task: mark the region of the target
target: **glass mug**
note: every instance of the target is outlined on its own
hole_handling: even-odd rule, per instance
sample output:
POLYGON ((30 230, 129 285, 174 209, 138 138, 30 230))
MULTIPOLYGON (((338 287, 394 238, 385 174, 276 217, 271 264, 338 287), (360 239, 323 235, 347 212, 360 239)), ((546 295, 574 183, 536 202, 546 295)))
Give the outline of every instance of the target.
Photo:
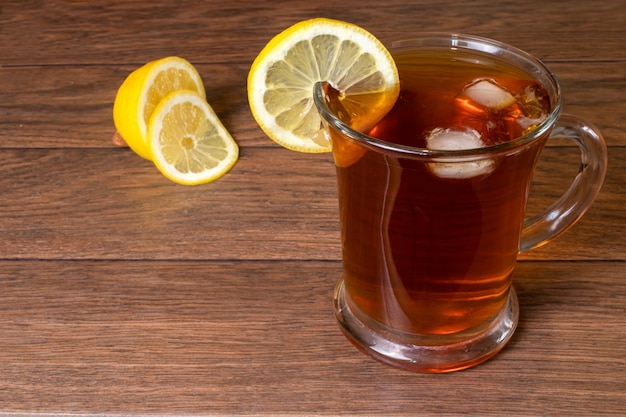
POLYGON ((441 34, 427 34, 391 43, 389 48, 398 66, 402 90, 393 110, 366 134, 350 128, 348 115, 341 113, 341 106, 325 83, 316 84, 314 101, 332 145, 337 174, 344 273, 335 290, 334 311, 344 333, 356 347, 383 362, 405 369, 422 372, 447 372, 469 368, 497 354, 511 338, 519 319, 518 301, 511 283, 518 253, 541 246, 569 228, 586 212, 601 188, 606 173, 607 151, 603 138, 596 128, 578 117, 561 113, 562 97, 558 80, 540 61, 519 49, 496 41, 472 36, 441 34), (527 219, 524 214, 533 172, 546 141, 560 137, 574 141, 581 150, 580 170, 565 195, 544 211, 527 219))

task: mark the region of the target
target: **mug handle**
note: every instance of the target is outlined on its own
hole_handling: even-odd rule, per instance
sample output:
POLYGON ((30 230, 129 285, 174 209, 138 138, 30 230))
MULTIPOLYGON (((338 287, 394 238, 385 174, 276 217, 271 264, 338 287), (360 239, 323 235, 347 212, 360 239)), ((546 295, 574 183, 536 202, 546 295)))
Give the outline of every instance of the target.
POLYGON ((578 173, 567 191, 554 203, 545 210, 531 217, 525 219, 521 233, 519 252, 526 252, 544 245, 570 228, 583 216, 598 194, 603 184, 607 169, 607 149, 606 144, 598 129, 588 122, 577 116, 566 114, 562 114, 556 123, 548 139, 564 138, 574 141, 579 147, 581 154, 581 162, 578 173))

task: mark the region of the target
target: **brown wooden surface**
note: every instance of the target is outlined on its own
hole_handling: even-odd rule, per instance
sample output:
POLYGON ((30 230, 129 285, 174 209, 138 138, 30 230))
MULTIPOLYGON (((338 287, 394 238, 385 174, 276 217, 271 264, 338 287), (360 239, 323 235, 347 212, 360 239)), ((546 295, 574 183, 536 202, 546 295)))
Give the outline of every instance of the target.
MULTIPOLYGON (((626 241, 624 237, 626 193, 626 12, 622 0, 510 1, 391 0, 197 1, 49 1, 3 0, 0 4, 0 360, 0 414, 177 415, 559 415, 626 415, 626 241), (304 155, 281 149, 263 135, 248 112, 245 85, 248 67, 262 46, 274 35, 296 21, 318 16, 346 19, 367 28, 382 39, 422 31, 454 31, 491 37, 519 46, 543 59, 561 79, 566 99, 565 110, 589 118, 604 132, 609 148, 609 177, 596 203, 579 224, 551 244, 521 256, 515 278, 521 306, 521 322, 513 340, 497 357, 475 368, 447 375, 410 374, 376 362, 355 350, 341 334, 332 314, 332 291, 341 269, 334 169, 329 155, 304 155), (215 183, 192 188, 171 184, 148 162, 113 144, 112 103, 119 85, 130 71, 149 60, 179 54, 196 65, 206 85, 208 99, 241 147, 241 159, 230 173, 215 183)), ((544 208, 566 187, 576 167, 577 148, 558 144, 546 149, 537 175, 529 210, 544 208)))

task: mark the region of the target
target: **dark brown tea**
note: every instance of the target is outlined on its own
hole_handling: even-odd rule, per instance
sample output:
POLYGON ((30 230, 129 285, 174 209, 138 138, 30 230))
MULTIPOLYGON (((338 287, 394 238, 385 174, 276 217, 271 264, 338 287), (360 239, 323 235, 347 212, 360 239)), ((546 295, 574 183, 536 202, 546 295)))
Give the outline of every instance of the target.
MULTIPOLYGON (((384 150, 357 150, 359 157, 342 156, 340 152, 355 152, 355 145, 345 143, 352 140, 334 131, 332 138, 336 159, 354 161, 349 166, 337 166, 346 292, 349 304, 357 314, 403 332, 433 335, 451 334, 475 328, 501 310, 507 298, 517 254, 521 227, 533 168, 546 138, 539 139, 533 145, 490 153, 481 158, 458 161, 427 159, 384 150)), ((547 117, 551 109, 547 92, 531 75, 491 55, 451 48, 395 53, 401 81, 401 94, 393 110, 367 134, 388 142, 415 147, 446 150, 479 148, 512 140, 528 132, 547 117)))

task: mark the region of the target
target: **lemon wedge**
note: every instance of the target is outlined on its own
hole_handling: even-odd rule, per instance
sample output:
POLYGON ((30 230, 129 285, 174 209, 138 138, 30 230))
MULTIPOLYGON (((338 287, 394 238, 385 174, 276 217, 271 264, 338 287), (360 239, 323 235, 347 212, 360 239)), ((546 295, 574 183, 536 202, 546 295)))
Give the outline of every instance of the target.
POLYGON ((316 153, 332 151, 332 145, 321 127, 321 120, 313 101, 313 87, 319 81, 327 82, 339 92, 342 105, 348 112, 352 127, 358 130, 366 130, 380 120, 393 106, 399 94, 399 81, 397 69, 392 56, 378 39, 361 27, 345 22, 323 18, 317 18, 297 23, 276 36, 263 48, 252 64, 248 77, 248 99, 252 114, 263 131, 278 144, 295 151, 316 153))
POLYGON ((191 90, 197 92, 200 96, 205 97, 205 90, 200 76, 194 67, 183 58, 172 56, 150 62, 132 72, 124 81, 118 90, 114 104, 113 113, 114 123, 119 134, 132 150, 143 158, 150 159, 151 155, 148 146, 147 124, 154 110, 161 100, 170 92, 180 90, 191 90))
POLYGON ((174 91, 164 97, 154 110, 148 124, 148 146, 151 152, 152 161, 163 175, 176 183, 186 185, 196 185, 214 181, 228 172, 238 159, 239 150, 236 143, 222 124, 211 107, 197 91, 174 91))

